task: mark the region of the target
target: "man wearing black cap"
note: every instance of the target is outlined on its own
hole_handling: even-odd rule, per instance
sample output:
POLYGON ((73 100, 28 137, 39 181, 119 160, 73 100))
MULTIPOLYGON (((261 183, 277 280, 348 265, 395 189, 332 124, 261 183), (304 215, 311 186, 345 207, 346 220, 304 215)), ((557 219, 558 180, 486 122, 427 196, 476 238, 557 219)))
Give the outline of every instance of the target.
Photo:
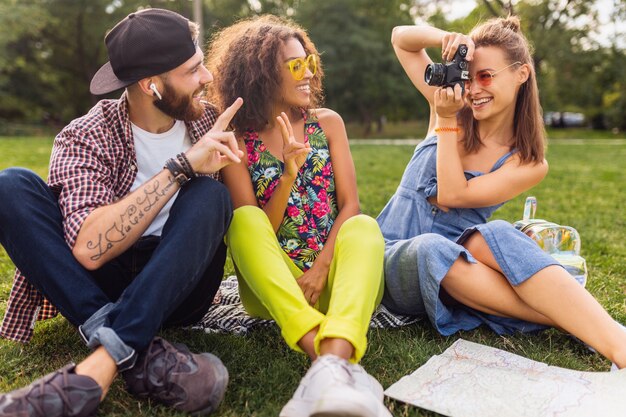
POLYGON ((203 54, 196 43, 197 26, 173 11, 150 9, 131 14, 115 26, 105 38, 110 60, 96 74, 91 83, 91 93, 98 95, 126 88, 119 100, 101 100, 88 114, 71 122, 55 139, 50 165, 48 185, 28 169, 10 168, 0 173, 0 241, 18 269, 0 336, 24 342, 31 339, 33 319, 52 316, 52 304, 74 325, 93 352, 82 363, 69 365, 20 390, 0 395, 0 416, 92 416, 119 371, 131 393, 198 415, 209 414, 221 403, 228 380, 227 370, 218 358, 208 353, 193 354, 183 345, 173 345, 155 335, 162 326, 191 324, 199 320, 210 304, 222 278, 225 253, 223 238, 231 219, 231 203, 225 187, 216 180, 220 168, 232 162, 239 162, 241 155, 232 132, 223 132, 242 103, 240 98, 218 118, 202 99, 202 91, 213 78, 203 64, 203 54))

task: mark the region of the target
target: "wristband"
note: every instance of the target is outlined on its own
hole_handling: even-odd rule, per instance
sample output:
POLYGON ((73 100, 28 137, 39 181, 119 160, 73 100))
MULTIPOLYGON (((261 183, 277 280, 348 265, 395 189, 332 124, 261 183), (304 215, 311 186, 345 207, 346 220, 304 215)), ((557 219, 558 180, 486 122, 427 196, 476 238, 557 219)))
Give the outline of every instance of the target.
POLYGON ((457 126, 458 127, 437 127, 433 130, 437 133, 442 132, 459 132, 460 130, 461 129, 457 126))
POLYGON ((186 176, 190 179, 197 177, 197 174, 193 169, 189 161, 184 152, 179 154, 176 157, 178 161, 181 165, 186 176))
POLYGON ((185 173, 183 168, 176 158, 171 158, 166 161, 164 168, 168 169, 173 176, 176 181, 181 187, 191 179, 185 173))

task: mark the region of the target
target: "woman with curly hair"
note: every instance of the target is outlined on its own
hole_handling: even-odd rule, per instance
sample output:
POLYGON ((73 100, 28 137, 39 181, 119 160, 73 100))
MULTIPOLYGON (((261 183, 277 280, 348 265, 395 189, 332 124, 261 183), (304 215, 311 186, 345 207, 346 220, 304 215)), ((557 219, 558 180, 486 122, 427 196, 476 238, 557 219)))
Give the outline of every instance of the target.
POLYGON ((293 349, 304 352, 314 361, 292 398, 281 411, 280 416, 391 416, 383 404, 383 390, 379 383, 357 364, 366 350, 366 335, 371 315, 382 297, 383 285, 382 271, 384 242, 375 220, 360 213, 354 167, 342 118, 331 110, 319 107, 323 72, 318 52, 304 30, 293 23, 270 15, 242 21, 215 34, 209 49, 207 66, 216 77, 208 96, 222 109, 241 96, 245 102, 231 122, 244 155, 242 162, 222 171, 236 209, 226 238, 237 273, 242 302, 248 313, 254 316, 275 319, 286 342, 293 349))
POLYGON ((521 32, 519 19, 513 16, 490 20, 476 27, 468 36, 425 26, 403 26, 393 29, 392 43, 400 62, 411 80, 430 105, 430 122, 427 138, 418 145, 405 171, 398 189, 378 218, 386 242, 385 265, 386 284, 383 304, 396 313, 426 315, 441 334, 448 335, 485 324, 499 334, 534 331, 552 326, 564 329, 594 348, 621 368, 626 366, 626 334, 591 295, 571 277, 561 265, 524 234, 505 221, 486 221, 499 206, 539 183, 547 175, 548 165, 544 158, 544 131, 533 62, 528 42, 521 32), (463 86, 439 87, 429 85, 425 80, 425 73, 431 61, 423 48, 441 46, 444 60, 452 60, 461 44, 467 46, 468 79, 463 86))

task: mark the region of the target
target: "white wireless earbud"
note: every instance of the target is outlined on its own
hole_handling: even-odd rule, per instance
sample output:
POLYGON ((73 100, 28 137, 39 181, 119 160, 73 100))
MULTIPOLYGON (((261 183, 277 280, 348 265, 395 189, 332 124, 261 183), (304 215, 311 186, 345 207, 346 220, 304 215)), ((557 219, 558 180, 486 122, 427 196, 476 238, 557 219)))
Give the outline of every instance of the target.
POLYGON ((160 100, 162 100, 162 97, 157 88, 155 84, 153 83, 152 82, 149 86, 149 90, 150 88, 158 98, 160 100))

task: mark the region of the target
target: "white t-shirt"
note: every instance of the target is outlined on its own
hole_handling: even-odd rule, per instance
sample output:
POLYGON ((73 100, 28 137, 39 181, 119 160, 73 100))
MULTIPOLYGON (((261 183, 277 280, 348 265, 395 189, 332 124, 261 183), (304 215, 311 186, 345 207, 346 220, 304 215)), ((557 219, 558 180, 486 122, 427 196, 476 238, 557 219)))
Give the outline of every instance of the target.
MULTIPOLYGON (((157 134, 146 131, 131 123, 137 159, 138 170, 136 178, 131 188, 131 192, 135 190, 162 170, 166 160, 188 150, 191 146, 191 141, 184 122, 177 120, 169 131, 157 134)), ((152 223, 143 234, 143 236, 153 235, 160 236, 164 225, 168 218, 170 209, 178 194, 178 191, 166 204, 158 214, 152 223)))

